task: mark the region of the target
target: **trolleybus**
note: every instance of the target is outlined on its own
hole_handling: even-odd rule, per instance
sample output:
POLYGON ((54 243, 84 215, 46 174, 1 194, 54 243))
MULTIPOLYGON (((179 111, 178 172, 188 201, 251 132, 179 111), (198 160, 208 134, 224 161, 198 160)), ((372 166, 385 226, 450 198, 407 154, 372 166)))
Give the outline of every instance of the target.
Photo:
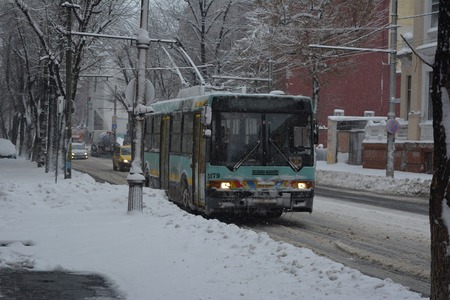
POLYGON ((152 104, 153 112, 145 116, 144 145, 144 173, 147 186, 166 190, 169 200, 176 202, 188 211, 196 211, 208 215, 219 213, 260 213, 274 217, 281 216, 283 212, 312 212, 315 180, 315 166, 314 145, 317 141, 317 133, 312 101, 309 97, 274 94, 256 94, 212 93, 199 96, 157 102, 152 104))

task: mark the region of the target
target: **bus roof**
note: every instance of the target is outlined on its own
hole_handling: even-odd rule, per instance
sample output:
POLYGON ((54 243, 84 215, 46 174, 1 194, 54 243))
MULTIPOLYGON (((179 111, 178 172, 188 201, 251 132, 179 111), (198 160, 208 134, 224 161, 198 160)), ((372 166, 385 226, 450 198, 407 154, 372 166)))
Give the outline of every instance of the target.
POLYGON ((213 98, 224 97, 249 98, 257 99, 255 98, 262 98, 267 99, 272 98, 277 99, 275 98, 293 99, 302 100, 312 105, 311 97, 301 96, 284 95, 272 94, 244 94, 240 93, 218 92, 208 94, 185 98, 166 100, 160 101, 152 104, 153 113, 167 113, 179 111, 199 111, 206 105, 212 106, 211 105, 213 98))

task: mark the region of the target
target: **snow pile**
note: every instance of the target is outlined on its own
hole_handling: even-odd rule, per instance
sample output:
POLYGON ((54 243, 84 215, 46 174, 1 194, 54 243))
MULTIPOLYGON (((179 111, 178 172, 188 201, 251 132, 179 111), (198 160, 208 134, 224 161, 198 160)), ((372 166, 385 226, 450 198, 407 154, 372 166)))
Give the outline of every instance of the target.
POLYGON ((15 158, 16 156, 17 149, 16 148, 12 142, 6 139, 0 138, 0 157, 8 157, 15 158))
POLYGON ((90 176, 74 171, 70 180, 59 179, 55 185, 54 174, 46 174, 34 164, 22 159, 12 160, 0 159, 0 242, 8 241, 8 246, 0 247, 0 267, 15 268, 19 267, 38 270, 63 270, 98 273, 106 277, 122 292, 126 299, 247 299, 263 300, 282 299, 288 300, 309 299, 421 299, 420 295, 388 279, 382 280, 366 276, 355 270, 316 255, 308 249, 295 247, 289 244, 272 240, 268 235, 186 213, 166 200, 163 191, 144 188, 144 210, 142 214, 127 214, 128 186, 118 186, 95 182, 90 176))
POLYGON ((323 161, 319 161, 316 176, 317 185, 325 185, 337 187, 344 187, 350 189, 368 191, 378 193, 385 193, 395 195, 411 196, 428 197, 432 178, 432 174, 412 173, 394 171, 394 178, 386 177, 386 170, 363 169, 361 166, 354 166, 342 163, 332 164, 328 164, 323 161))

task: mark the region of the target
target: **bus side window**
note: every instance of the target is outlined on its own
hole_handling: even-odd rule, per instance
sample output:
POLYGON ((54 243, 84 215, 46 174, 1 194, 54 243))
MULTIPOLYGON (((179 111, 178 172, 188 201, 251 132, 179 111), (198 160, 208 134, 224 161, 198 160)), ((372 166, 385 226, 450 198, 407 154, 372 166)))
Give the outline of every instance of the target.
POLYGON ((191 154, 192 154, 193 148, 193 114, 185 114, 183 120, 183 130, 182 149, 182 153, 191 154))
POLYGON ((154 117, 149 117, 146 119, 145 128, 145 134, 144 138, 145 146, 146 151, 150 149, 151 149, 152 145, 151 140, 152 142, 153 118, 154 117))
POLYGON ((172 120, 172 129, 170 137, 171 139, 170 148, 171 146, 171 152, 180 153, 181 151, 181 146, 183 137, 182 132, 182 115, 180 114, 174 114, 172 120))
POLYGON ((151 145, 152 143, 152 147, 151 149, 155 150, 159 150, 160 146, 160 132, 161 120, 161 116, 155 116, 154 119, 154 124, 153 129, 152 140, 151 145))

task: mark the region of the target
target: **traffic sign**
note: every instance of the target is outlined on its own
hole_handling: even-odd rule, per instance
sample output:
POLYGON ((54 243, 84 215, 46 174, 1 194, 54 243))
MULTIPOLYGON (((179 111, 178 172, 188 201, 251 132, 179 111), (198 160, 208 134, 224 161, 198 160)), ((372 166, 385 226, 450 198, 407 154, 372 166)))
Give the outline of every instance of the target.
POLYGON ((398 132, 400 128, 400 126, 399 122, 395 119, 389 119, 386 123, 386 129, 389 133, 394 134, 398 132))
MULTIPOLYGON (((129 104, 132 105, 134 104, 136 96, 136 79, 132 79, 127 86, 125 92, 125 97, 129 104)), ((153 102, 153 101, 155 97, 155 90, 153 85, 150 80, 146 79, 145 82, 145 89, 144 100, 146 105, 148 105, 153 102)))

